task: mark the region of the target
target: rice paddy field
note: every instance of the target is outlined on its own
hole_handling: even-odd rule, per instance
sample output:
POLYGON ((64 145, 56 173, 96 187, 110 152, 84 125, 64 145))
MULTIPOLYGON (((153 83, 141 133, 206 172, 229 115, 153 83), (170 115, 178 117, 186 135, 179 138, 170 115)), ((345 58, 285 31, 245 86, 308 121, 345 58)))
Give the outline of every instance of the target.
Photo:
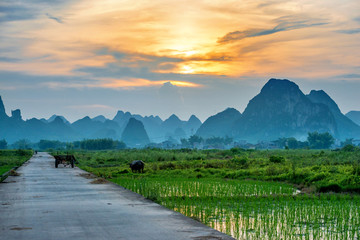
POLYGON ((298 190, 286 184, 271 182, 263 182, 247 180, 233 180, 229 181, 223 180, 198 180, 166 179, 137 179, 115 178, 114 182, 176 211, 200 221, 237 239, 359 239, 360 227, 360 199, 359 195, 337 194, 323 194, 315 195, 300 194, 298 190))
POLYGON ((359 163, 360 156, 358 150, 350 151, 322 151, 306 150, 288 151, 284 150, 268 151, 248 151, 239 149, 206 151, 146 149, 142 150, 107 151, 99 152, 75 152, 80 167, 97 175, 105 178, 164 206, 179 212, 238 239, 360 239, 360 224, 359 163), (142 159, 146 164, 144 173, 131 173, 128 163, 136 159, 142 159))

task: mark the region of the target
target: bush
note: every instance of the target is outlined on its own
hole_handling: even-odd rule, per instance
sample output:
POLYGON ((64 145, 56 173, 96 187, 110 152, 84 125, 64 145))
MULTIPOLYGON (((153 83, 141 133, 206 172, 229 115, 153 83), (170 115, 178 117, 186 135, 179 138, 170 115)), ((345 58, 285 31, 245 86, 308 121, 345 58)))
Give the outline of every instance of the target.
POLYGON ((315 182, 320 181, 326 178, 327 176, 327 174, 323 172, 321 172, 314 175, 315 176, 310 177, 309 182, 315 182))
POLYGON ((169 162, 168 163, 160 164, 159 163, 159 168, 160 170, 171 169, 171 170, 175 169, 175 165, 173 163, 169 162))
POLYGON ((244 157, 235 156, 232 160, 231 158, 231 162, 235 163, 235 164, 243 166, 247 166, 248 164, 248 158, 246 156, 244 157))
POLYGON ((273 163, 281 163, 285 161, 284 157, 280 156, 270 156, 269 161, 273 163))
POLYGON ((350 144, 349 144, 345 146, 341 149, 341 151, 348 152, 354 152, 356 149, 356 147, 350 144))

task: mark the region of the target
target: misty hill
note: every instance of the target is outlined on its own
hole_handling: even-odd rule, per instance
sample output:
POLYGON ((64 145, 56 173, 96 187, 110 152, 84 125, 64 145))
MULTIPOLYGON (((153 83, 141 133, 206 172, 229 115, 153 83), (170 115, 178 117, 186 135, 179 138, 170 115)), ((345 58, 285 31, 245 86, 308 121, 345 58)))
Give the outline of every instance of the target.
POLYGON ((140 147, 145 146, 145 145, 150 143, 150 141, 145 129, 145 128, 142 122, 134 118, 130 118, 122 134, 121 139, 127 146, 132 147, 140 147))
POLYGON ((58 116, 65 124, 70 125, 70 122, 63 116, 59 116, 54 114, 54 115, 51 116, 47 121, 48 123, 53 122, 58 116))
POLYGON ((4 106, 1 96, 0 97, 0 119, 5 119, 3 118, 7 117, 5 110, 5 106, 4 106))
POLYGON ((158 116, 152 116, 154 115, 144 117, 140 115, 136 114, 132 114, 129 112, 118 111, 116 115, 113 120, 118 123, 120 128, 120 132, 124 131, 125 128, 131 117, 137 120, 142 122, 144 126, 149 138, 151 142, 158 143, 162 142, 170 138, 178 140, 181 138, 187 138, 195 133, 200 126, 201 122, 195 115, 191 116, 188 121, 182 121, 174 114, 164 121, 158 116))
POLYGON ((178 142, 183 138, 188 138, 192 135, 194 135, 201 125, 201 121, 194 115, 191 116, 188 121, 183 121, 178 118, 175 114, 173 114, 161 124, 162 130, 165 135, 165 140, 174 140, 178 142))
POLYGON ((161 125, 166 137, 169 138, 170 136, 174 136, 175 139, 186 138, 186 134, 183 128, 183 126, 186 124, 178 118, 175 114, 173 114, 167 119, 161 125))
POLYGON ((133 117, 131 113, 127 112, 125 113, 122 111, 118 111, 114 118, 113 117, 113 121, 117 122, 120 128, 123 129, 125 128, 129 120, 129 119, 133 117))
POLYGON ((360 136, 360 127, 347 117, 341 113, 341 112, 338 106, 333 99, 331 99, 329 95, 322 90, 317 91, 313 90, 312 90, 309 95, 306 96, 312 101, 312 102, 326 105, 332 113, 335 119, 337 127, 338 135, 339 138, 342 139, 352 138, 355 136, 360 136))
POLYGON ((200 127, 202 124, 200 120, 194 115, 191 115, 191 116, 187 122, 185 124, 184 129, 187 135, 190 136, 194 135, 200 127))
POLYGON ((115 137, 116 139, 120 138, 115 136, 120 136, 121 132, 119 126, 116 122, 109 120, 105 120, 105 122, 98 121, 94 120, 87 116, 82 119, 78 120, 71 124, 72 129, 74 129, 74 131, 78 133, 85 138, 91 139, 98 138, 111 138, 115 137))
POLYGON ((327 106, 323 104, 313 103, 310 99, 306 97, 296 84, 288 80, 270 79, 264 86, 258 95, 251 99, 240 119, 236 121, 233 127, 234 131, 233 136, 237 139, 247 140, 253 142, 260 140, 274 140, 283 137, 295 137, 298 139, 304 139, 309 132, 317 131, 322 132, 328 132, 334 136, 338 136, 337 126, 334 116, 327 106))
POLYGON ((98 115, 100 116, 97 116, 91 119, 94 121, 102 122, 103 123, 107 120, 109 120, 102 115, 98 115))
POLYGON ((201 126, 195 134, 204 138, 217 137, 222 137, 231 136, 232 128, 236 121, 241 118, 241 113, 237 110, 233 108, 227 108, 226 110, 208 118, 201 126))
POLYGON ((144 125, 147 132, 152 142, 161 142, 164 138, 161 127, 161 123, 164 122, 158 116, 154 117, 155 116, 144 117, 140 115, 136 114, 132 114, 129 112, 124 113, 123 111, 118 111, 116 115, 113 120, 114 121, 118 123, 121 132, 124 130, 130 118, 134 118, 137 120, 141 121, 144 125))
POLYGON ((351 111, 347 113, 346 116, 350 119, 355 123, 360 126, 360 111, 351 111))

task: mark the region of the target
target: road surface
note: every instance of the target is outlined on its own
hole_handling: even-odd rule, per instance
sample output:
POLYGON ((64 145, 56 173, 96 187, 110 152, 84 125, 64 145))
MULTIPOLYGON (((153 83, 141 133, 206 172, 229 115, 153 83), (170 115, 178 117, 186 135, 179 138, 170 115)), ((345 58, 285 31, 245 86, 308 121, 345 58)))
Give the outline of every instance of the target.
POLYGON ((111 183, 99 184, 91 184, 94 179, 87 173, 78 168, 63 168, 60 164, 59 168, 54 168, 54 159, 46 153, 39 153, 17 170, 20 176, 9 176, 0 186, 0 239, 17 240, 25 239, 30 240, 72 239, 77 240, 88 239, 127 239, 131 240, 144 239, 164 240, 187 239, 204 240, 223 239, 233 239, 192 219, 165 208, 121 187, 111 183))

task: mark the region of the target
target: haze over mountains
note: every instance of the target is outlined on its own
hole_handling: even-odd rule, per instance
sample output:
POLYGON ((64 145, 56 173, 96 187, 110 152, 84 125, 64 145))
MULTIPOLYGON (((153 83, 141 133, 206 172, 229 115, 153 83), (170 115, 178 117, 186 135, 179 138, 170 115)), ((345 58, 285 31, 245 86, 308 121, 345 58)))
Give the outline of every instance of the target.
POLYGON ((129 146, 143 146, 151 142, 158 143, 171 139, 173 141, 180 141, 181 138, 187 138, 196 133, 202 122, 196 116, 192 115, 188 121, 182 121, 174 114, 164 121, 158 116, 143 116, 127 112, 119 111, 112 120, 108 119, 101 115, 93 118, 87 116, 72 123, 68 122, 65 117, 54 115, 47 119, 38 119, 34 118, 27 120, 23 120, 19 109, 13 111, 10 117, 6 115, 4 104, 0 95, 0 139, 5 139, 9 144, 21 139, 26 139, 32 142, 37 142, 43 139, 49 140, 70 141, 74 141, 86 139, 107 138, 111 138, 115 140, 122 140, 129 146), (142 131, 138 128, 145 128, 142 131))
POLYGON ((178 142, 183 138, 188 138, 195 134, 203 138, 220 137, 232 137, 235 141, 244 140, 249 142, 270 141, 285 137, 294 137, 300 140, 305 140, 309 131, 328 132, 337 139, 342 140, 351 138, 360 139, 360 112, 351 111, 346 115, 342 114, 335 101, 323 91, 312 91, 306 96, 295 83, 288 80, 270 79, 256 96, 250 100, 245 110, 242 114, 234 108, 229 108, 209 118, 203 123, 193 114, 188 121, 182 121, 174 114, 164 121, 157 116, 143 116, 127 112, 119 111, 112 120, 108 119, 101 115, 94 118, 85 117, 72 123, 68 122, 65 117, 53 115, 50 119, 38 119, 34 118, 24 121, 21 116, 20 110, 14 110, 9 118, 6 114, 4 105, 0 96, 0 139, 6 139, 10 144, 20 139, 27 139, 34 142, 44 139, 50 140, 69 141, 98 138, 111 138, 117 140, 123 140, 129 147, 144 146, 150 142, 159 143, 167 140, 178 142))

